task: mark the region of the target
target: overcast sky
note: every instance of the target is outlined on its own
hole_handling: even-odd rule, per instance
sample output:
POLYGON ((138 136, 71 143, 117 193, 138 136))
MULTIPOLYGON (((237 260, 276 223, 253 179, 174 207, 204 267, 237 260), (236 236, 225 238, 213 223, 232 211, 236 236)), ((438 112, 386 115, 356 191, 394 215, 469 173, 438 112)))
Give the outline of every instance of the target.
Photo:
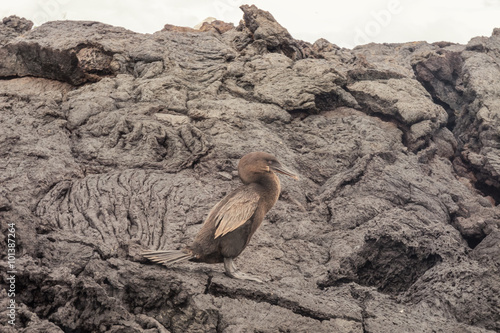
POLYGON ((500 27, 500 0, 369 0, 337 1, 309 0, 297 2, 276 0, 256 0, 252 1, 230 0, 81 0, 2 0, 0 14, 2 18, 13 14, 31 19, 36 26, 52 20, 93 20, 124 27, 137 32, 150 33, 161 30, 166 23, 192 27, 209 16, 237 24, 242 17, 242 12, 238 7, 243 4, 256 4, 259 8, 269 11, 295 38, 313 42, 319 38, 325 38, 331 42, 340 46, 351 48, 357 45, 372 42, 442 41, 466 43, 474 36, 490 36, 494 27, 500 27))

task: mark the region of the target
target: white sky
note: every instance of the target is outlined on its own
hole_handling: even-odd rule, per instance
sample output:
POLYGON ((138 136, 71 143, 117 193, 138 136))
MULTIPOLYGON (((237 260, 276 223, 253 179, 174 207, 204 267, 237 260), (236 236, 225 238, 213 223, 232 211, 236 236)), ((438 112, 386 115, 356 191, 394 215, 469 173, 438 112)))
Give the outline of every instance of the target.
POLYGON ((244 14, 238 7, 243 4, 255 4, 260 8, 268 11, 296 38, 312 42, 322 37, 337 45, 350 48, 370 42, 403 42, 424 40, 429 42, 448 41, 465 44, 473 37, 481 35, 490 36, 494 27, 500 27, 500 0, 330 0, 310 0, 297 2, 280 0, 254 0, 250 2, 241 0, 46 0, 1 0, 0 19, 13 14, 31 19, 37 26, 52 20, 93 20, 124 27, 137 32, 150 33, 161 30, 166 23, 192 27, 209 16, 237 24, 244 14))

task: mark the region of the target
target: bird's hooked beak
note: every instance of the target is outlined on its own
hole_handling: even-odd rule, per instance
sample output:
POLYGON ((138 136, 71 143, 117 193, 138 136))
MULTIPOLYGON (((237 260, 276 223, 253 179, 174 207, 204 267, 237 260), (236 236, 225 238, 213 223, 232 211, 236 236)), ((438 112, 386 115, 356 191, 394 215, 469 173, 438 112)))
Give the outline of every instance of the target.
POLYGON ((281 164, 277 165, 270 166, 270 168, 274 171, 283 174, 292 178, 296 180, 299 180, 298 176, 282 166, 281 164))

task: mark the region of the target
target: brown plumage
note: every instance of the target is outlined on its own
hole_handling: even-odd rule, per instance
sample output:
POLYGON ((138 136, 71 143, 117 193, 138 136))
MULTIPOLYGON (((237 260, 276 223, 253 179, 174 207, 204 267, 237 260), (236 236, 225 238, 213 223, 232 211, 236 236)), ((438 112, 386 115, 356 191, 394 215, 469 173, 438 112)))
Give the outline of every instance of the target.
POLYGON ((298 179, 295 175, 283 167, 272 154, 261 152, 254 152, 243 156, 238 165, 238 173, 243 185, 226 196, 213 207, 193 243, 182 250, 148 251, 142 253, 145 257, 155 262, 167 265, 187 260, 196 262, 215 263, 224 263, 226 274, 234 278, 247 279, 261 282, 258 278, 239 272, 234 265, 233 259, 239 255, 248 244, 251 238, 262 222, 266 214, 274 205, 278 199, 280 192, 280 182, 276 172, 298 179))

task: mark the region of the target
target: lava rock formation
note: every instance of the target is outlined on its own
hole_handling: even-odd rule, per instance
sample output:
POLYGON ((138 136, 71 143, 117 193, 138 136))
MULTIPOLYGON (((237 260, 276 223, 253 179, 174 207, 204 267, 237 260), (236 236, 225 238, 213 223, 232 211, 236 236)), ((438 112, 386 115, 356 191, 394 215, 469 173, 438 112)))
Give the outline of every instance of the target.
POLYGON ((447 43, 370 44, 345 50, 321 38, 313 44, 296 40, 268 13, 253 6, 241 6, 245 16, 237 28, 216 20, 199 30, 167 27, 153 34, 142 34, 96 22, 53 21, 32 29, 32 22, 13 16, 0 23, 0 267, 7 272, 8 224, 16 224, 16 326, 8 324, 8 279, 4 274, 0 282, 0 321, 6 332, 481 332, 500 332, 500 30, 495 29, 491 37, 475 37, 466 45, 447 43), (240 183, 235 170, 240 156, 257 149, 270 152, 301 176, 300 182, 282 178, 282 195, 238 261, 243 269, 269 280, 266 284, 233 280, 223 275, 223 266, 187 263, 168 268, 149 263, 140 256, 141 249, 175 249, 191 242, 212 205, 240 183))

